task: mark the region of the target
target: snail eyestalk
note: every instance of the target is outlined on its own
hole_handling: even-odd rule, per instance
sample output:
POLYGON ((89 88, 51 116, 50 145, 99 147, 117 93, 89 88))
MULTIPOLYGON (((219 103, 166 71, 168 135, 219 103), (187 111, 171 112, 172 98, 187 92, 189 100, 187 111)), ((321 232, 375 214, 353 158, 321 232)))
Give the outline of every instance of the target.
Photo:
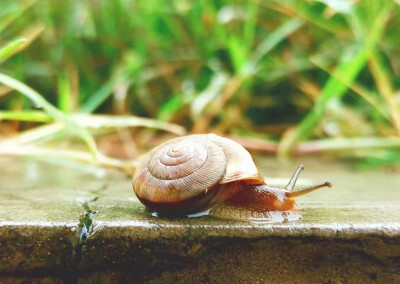
POLYGON ((301 196, 318 189, 320 188, 327 187, 332 187, 332 183, 330 182, 326 182, 321 184, 305 187, 292 192, 288 192, 287 195, 290 197, 296 197, 301 196))
POLYGON ((301 171, 302 169, 303 171, 304 167, 303 165, 300 165, 294 174, 289 182, 285 188, 286 189, 289 191, 292 191, 296 183, 298 178, 301 171))

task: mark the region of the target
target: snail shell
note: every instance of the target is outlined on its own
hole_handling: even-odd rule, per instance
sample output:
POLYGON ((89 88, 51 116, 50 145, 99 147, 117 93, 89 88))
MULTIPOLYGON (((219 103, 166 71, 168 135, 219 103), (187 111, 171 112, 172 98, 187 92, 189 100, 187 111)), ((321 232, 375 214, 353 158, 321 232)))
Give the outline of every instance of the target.
POLYGON ((264 180, 248 151, 239 144, 231 140, 212 134, 201 134, 182 137, 170 140, 153 149, 138 168, 133 178, 133 190, 141 202, 151 209, 161 213, 168 212, 189 212, 198 210, 214 198, 222 186, 237 181, 246 181, 247 183, 262 184, 264 180))
POLYGON ((146 159, 138 167, 133 178, 133 189, 139 200, 150 210, 163 214, 176 215, 195 212, 219 203, 220 207, 215 208, 212 215, 227 218, 241 220, 263 219, 269 221, 291 220, 301 217, 300 213, 296 214, 296 204, 294 198, 322 187, 330 187, 331 183, 327 182, 292 191, 303 166, 299 166, 285 189, 266 185, 256 165, 248 151, 239 144, 231 140, 212 134, 198 134, 173 139, 160 145, 150 152, 146 159))

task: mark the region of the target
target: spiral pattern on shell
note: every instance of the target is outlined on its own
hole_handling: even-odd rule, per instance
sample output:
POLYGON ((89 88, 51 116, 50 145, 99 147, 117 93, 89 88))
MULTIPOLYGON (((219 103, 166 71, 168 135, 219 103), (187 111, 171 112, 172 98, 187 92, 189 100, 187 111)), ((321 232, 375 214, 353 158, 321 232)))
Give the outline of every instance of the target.
MULTIPOLYGON (((261 184, 265 181, 260 174, 249 152, 239 144, 229 139, 212 134, 198 134, 173 139, 160 145, 150 152, 146 159, 138 166, 133 178, 133 190, 142 203, 156 211, 178 210, 187 211, 206 206, 208 202, 213 202, 214 196, 218 193, 217 189, 221 189, 220 185, 240 181, 245 181, 252 184, 261 184), (164 205, 173 207, 163 207, 164 205), (189 202, 197 202, 196 204, 189 202)), ((218 197, 228 198, 226 194, 218 197)))
POLYGON ((177 138, 167 142, 155 148, 148 156, 134 177, 133 185, 135 192, 139 197, 156 202, 176 202, 187 199, 205 192, 219 182, 224 175, 226 170, 227 160, 226 156, 221 146, 214 142, 216 135, 192 135, 185 137, 177 138))

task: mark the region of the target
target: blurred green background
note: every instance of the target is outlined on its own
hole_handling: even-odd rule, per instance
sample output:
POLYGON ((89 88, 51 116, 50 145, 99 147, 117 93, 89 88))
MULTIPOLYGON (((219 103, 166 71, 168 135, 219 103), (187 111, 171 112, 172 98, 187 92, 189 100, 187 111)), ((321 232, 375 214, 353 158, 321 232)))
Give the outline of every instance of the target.
MULTIPOLYGON (((0 6, 0 134, 3 138, 1 154, 27 154, 31 145, 30 155, 56 154, 57 149, 75 150, 76 137, 83 139, 95 157, 99 152, 111 156, 135 158, 143 149, 158 144, 160 132, 150 128, 160 128, 177 134, 214 132, 232 137, 250 149, 276 154, 289 155, 331 152, 360 159, 365 167, 400 162, 400 132, 400 7, 398 1, 355 0, 285 1, 198 1, 183 0, 167 1, 118 0, 66 1, 31 0, 27 1, 2 0, 0 6), (115 144, 138 149, 114 154, 115 144), (67 127, 49 131, 52 121, 62 121, 67 127)), ((85 151, 77 153, 83 160, 92 158, 83 158, 85 151)))

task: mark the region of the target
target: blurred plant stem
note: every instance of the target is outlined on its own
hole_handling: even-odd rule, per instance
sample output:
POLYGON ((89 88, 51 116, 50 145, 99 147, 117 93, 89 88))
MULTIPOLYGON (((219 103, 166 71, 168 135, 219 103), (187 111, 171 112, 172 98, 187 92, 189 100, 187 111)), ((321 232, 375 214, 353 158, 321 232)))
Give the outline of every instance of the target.
POLYGON ((284 156, 288 155, 299 141, 308 139, 313 133, 319 122, 323 116, 326 108, 329 103, 333 98, 340 99, 344 94, 347 89, 347 86, 351 84, 367 62, 385 30, 385 26, 390 16, 390 5, 384 2, 383 6, 377 15, 373 25, 364 41, 362 46, 354 55, 346 54, 343 55, 341 61, 333 73, 334 74, 345 80, 346 84, 342 83, 334 77, 331 77, 325 85, 319 97, 310 113, 305 117, 295 129, 288 131, 283 137, 279 146, 279 154, 284 156))
MULTIPOLYGON (((81 127, 90 128, 108 128, 112 127, 116 128, 129 127, 143 127, 160 129, 181 136, 186 134, 185 128, 179 125, 152 119, 133 116, 104 115, 88 114, 69 114, 69 119, 81 127)), ((41 111, 0 111, 0 120, 20 120, 42 122, 51 122, 55 118, 41 111)))
POLYGON ((56 149, 27 145, 23 146, 19 145, 2 145, 0 148, 0 156, 16 156, 33 157, 50 158, 54 158, 69 159, 88 164, 95 166, 98 166, 106 168, 112 168, 120 170, 130 175, 132 175, 137 164, 137 160, 124 160, 112 158, 103 155, 98 152, 98 160, 94 162, 94 160, 90 153, 76 150, 56 149))
MULTIPOLYGON (((396 137, 365 137, 361 138, 331 138, 301 142, 293 149, 293 155, 303 155, 336 152, 344 152, 348 153, 350 152, 357 153, 361 150, 380 149, 400 149, 400 138, 396 137)), ((259 139, 237 136, 228 136, 242 145, 249 150, 274 154, 278 153, 279 147, 279 143, 272 141, 267 141, 264 139, 259 139)))
POLYGON ((7 59, 10 56, 21 46, 28 41, 24 38, 20 38, 18 39, 17 39, 8 43, 7 45, 0 49, 0 62, 7 59))
POLYGON ((303 25, 302 21, 294 18, 287 21, 274 31, 264 38, 251 55, 249 60, 244 62, 236 74, 231 76, 229 80, 227 80, 225 87, 222 92, 218 95, 216 100, 209 104, 209 107, 204 109, 203 116, 194 122, 194 126, 192 130, 193 133, 201 133, 205 132, 207 128, 215 117, 220 113, 222 109, 242 86, 243 82, 256 74, 261 60, 264 57, 275 47, 288 36, 299 29, 303 25))
POLYGON ((371 72, 374 77, 377 84, 378 89, 384 99, 387 108, 391 118, 393 124, 396 128, 399 136, 400 136, 400 108, 396 104, 394 96, 394 89, 389 75, 386 69, 383 65, 383 62, 380 54, 375 50, 374 50, 370 56, 371 72))
POLYGON ((98 153, 95 141, 89 132, 85 129, 79 126, 67 116, 60 111, 44 99, 45 98, 31 88, 19 81, 4 74, 0 74, 0 82, 18 91, 33 101, 37 106, 42 108, 46 111, 48 115, 55 119, 63 122, 86 143, 96 162, 98 153))
POLYGON ((296 155, 304 155, 313 153, 330 152, 354 151, 367 150, 379 148, 384 149, 396 148, 400 149, 400 138, 396 137, 385 137, 381 138, 377 137, 366 137, 362 138, 339 138, 323 139, 315 141, 310 141, 299 143, 297 147, 293 149, 296 155))
MULTIPOLYGON (((108 157, 99 153, 99 158, 96 164, 91 155, 86 152, 75 150, 58 149, 28 145, 9 144, 0 145, 0 155, 7 156, 42 157, 42 159, 51 158, 59 158, 72 160, 83 163, 106 168, 113 168, 124 172, 129 175, 133 174, 138 163, 138 159, 130 160, 125 160, 108 157)), ((364 150, 379 149, 400 149, 400 138, 395 137, 379 138, 370 137, 372 138, 356 138, 350 139, 338 138, 304 142, 298 144, 293 151, 295 155, 307 155, 311 154, 336 152, 345 153, 353 153, 352 155, 357 157, 359 152, 364 150)), ((278 150, 278 144, 271 141, 249 139, 244 137, 234 136, 236 137, 229 137, 235 140, 251 151, 255 151, 276 154, 278 150)))

